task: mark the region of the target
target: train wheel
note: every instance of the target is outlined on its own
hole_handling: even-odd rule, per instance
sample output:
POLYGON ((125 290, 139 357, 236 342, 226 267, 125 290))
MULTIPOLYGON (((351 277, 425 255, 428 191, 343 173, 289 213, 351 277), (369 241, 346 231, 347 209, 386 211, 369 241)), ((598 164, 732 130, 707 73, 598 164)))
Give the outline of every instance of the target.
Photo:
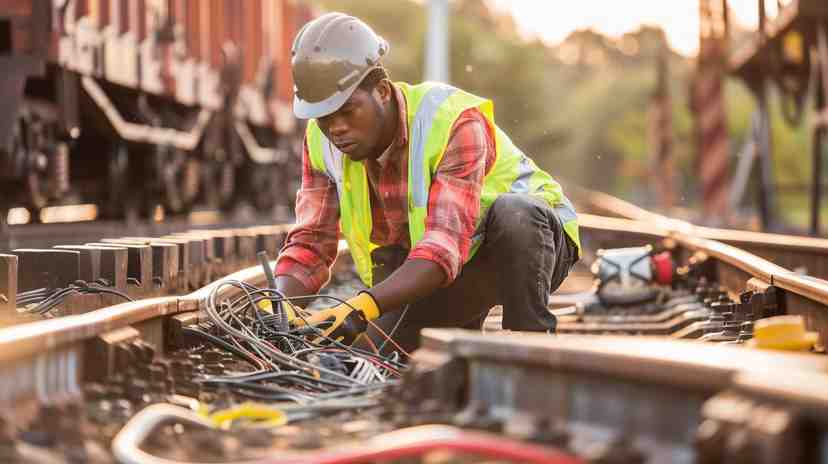
POLYGON ((161 147, 157 153, 161 160, 156 165, 159 172, 155 173, 161 181, 162 201, 165 209, 173 213, 186 213, 191 209, 199 190, 200 176, 198 162, 190 157, 188 153, 182 150, 171 147, 161 147))
POLYGON ((59 199, 69 190, 69 148, 65 142, 59 142, 55 131, 56 127, 55 116, 50 105, 37 104, 32 111, 23 111, 21 115, 21 122, 24 150, 24 159, 22 167, 23 182, 27 196, 26 202, 32 209, 40 209, 46 206, 51 199, 59 199))

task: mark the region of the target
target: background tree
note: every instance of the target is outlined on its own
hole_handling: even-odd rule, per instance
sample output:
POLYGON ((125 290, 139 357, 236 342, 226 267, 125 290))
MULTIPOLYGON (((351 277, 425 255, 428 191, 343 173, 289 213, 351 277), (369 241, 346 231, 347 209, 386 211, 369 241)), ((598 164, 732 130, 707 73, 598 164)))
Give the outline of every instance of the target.
MULTIPOLYGON (((667 39, 659 27, 646 26, 615 39, 591 30, 575 30, 562 43, 553 46, 521 37, 511 16, 491 11, 484 0, 453 0, 450 27, 451 84, 494 100, 496 121, 527 154, 561 181, 607 191, 648 207, 654 205, 646 188, 648 163, 647 116, 649 100, 656 83, 656 59, 667 39)), ((391 52, 386 61, 394 80, 417 82, 423 79, 426 14, 424 3, 405 0, 382 2, 363 0, 316 0, 322 10, 346 12, 364 19, 391 43, 391 52)), ((694 61, 673 52, 669 53, 674 136, 673 155, 677 171, 678 202, 689 208, 696 208, 698 197, 694 161, 695 153, 687 86, 694 61)), ((785 125, 777 110, 773 116, 775 170, 779 183, 807 184, 810 174, 807 123, 795 130, 785 125)), ((755 105, 747 89, 737 79, 729 79, 725 90, 733 155, 743 143, 755 105)), ((807 207, 805 194, 780 194, 780 211, 796 222, 805 222, 807 207)), ((734 29, 735 47, 746 37, 746 31, 734 29)), ((746 194, 750 211, 753 196, 746 194)))

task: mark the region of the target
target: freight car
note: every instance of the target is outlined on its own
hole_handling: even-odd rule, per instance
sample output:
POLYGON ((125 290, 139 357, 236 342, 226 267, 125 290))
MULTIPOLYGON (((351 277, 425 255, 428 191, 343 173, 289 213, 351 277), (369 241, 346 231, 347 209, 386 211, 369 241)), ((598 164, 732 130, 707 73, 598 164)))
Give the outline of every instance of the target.
POLYGON ((97 203, 100 216, 117 217, 154 212, 159 205, 170 214, 186 213, 197 201, 224 210, 246 199, 259 211, 292 204, 299 172, 302 127, 289 110, 293 87, 289 64, 291 39, 312 14, 309 6, 294 0, 0 0, 0 156, 0 219, 11 206, 26 206, 38 217, 37 211, 50 204, 76 202, 97 203))

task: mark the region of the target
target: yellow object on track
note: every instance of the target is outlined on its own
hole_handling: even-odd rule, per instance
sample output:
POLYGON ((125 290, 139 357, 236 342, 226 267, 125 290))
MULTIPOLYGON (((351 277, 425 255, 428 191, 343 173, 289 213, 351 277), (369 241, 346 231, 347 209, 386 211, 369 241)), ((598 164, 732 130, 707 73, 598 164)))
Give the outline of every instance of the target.
POLYGON ((217 428, 228 429, 234 421, 241 420, 245 420, 249 422, 248 426, 259 428, 270 428, 282 426, 287 423, 287 416, 282 410, 270 407, 262 404, 250 402, 246 402, 231 408, 220 410, 207 414, 203 411, 200 413, 209 419, 217 428))
POLYGON ((818 333, 806 331, 804 321, 801 316, 777 316, 756 321, 754 325, 754 338, 748 342, 749 346, 762 349, 767 349, 793 351, 803 351, 810 350, 818 340, 818 333))

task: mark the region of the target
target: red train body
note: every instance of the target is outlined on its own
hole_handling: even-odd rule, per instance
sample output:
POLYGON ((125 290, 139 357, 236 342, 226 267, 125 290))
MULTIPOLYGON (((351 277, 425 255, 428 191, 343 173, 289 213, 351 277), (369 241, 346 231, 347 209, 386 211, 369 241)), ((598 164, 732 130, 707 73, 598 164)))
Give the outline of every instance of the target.
POLYGON ((100 203, 102 213, 116 216, 128 211, 152 211, 158 203, 172 213, 187 211, 199 198, 216 207, 229 208, 245 198, 259 209, 272 207, 281 197, 286 207, 290 202, 291 188, 302 130, 289 109, 293 90, 290 69, 290 43, 297 30, 314 14, 307 5, 295 0, 0 0, 0 99, 9 103, 0 117, 0 209, 24 204, 35 210, 54 202, 80 201, 100 203))

